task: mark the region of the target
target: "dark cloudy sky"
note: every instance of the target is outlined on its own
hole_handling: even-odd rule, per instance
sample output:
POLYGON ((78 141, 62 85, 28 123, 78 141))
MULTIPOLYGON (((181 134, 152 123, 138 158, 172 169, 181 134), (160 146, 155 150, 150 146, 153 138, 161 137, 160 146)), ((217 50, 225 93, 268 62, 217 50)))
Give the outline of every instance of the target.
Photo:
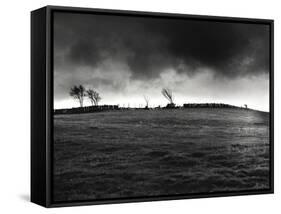
MULTIPOLYGON (((101 15, 55 12, 54 17, 54 108, 61 108, 79 106, 78 102, 73 100, 69 95, 69 88, 76 84, 82 84, 87 88, 94 88, 102 97, 101 104, 114 104, 134 106, 145 105, 143 96, 149 97, 151 106, 166 105, 167 101, 161 94, 161 88, 166 87, 172 90, 175 98, 175 103, 179 105, 195 102, 221 102, 240 106, 247 103, 250 108, 269 111, 269 25, 253 24, 160 18, 148 18, 132 16, 109 16, 101 15)), ((91 103, 85 100, 85 106, 91 103)))

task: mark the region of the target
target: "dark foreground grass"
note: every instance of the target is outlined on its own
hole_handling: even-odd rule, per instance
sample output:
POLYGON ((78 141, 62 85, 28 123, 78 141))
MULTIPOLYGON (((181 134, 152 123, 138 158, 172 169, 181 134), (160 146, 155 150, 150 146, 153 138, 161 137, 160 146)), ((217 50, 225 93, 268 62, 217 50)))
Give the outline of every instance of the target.
POLYGON ((53 175, 54 187, 54 201, 104 199, 128 197, 167 195, 198 193, 207 193, 221 191, 257 190, 269 188, 269 114, 250 110, 228 109, 175 109, 173 110, 141 110, 135 111, 131 110, 69 115, 55 115, 54 122, 54 171, 53 175))

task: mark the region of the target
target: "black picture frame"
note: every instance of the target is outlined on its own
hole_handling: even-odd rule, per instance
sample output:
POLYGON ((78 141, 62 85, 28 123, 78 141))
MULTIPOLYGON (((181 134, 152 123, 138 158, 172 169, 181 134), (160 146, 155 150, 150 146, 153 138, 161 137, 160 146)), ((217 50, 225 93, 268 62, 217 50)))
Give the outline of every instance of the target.
POLYGON ((194 15, 148 12, 125 11, 119 10, 97 9, 69 7, 53 6, 47 6, 31 12, 31 201, 45 207, 57 207, 83 205, 104 204, 134 202, 154 201, 196 198, 218 197, 260 194, 274 193, 274 73, 274 21, 266 19, 256 19, 194 15), (222 22, 229 22, 261 24, 269 25, 270 29, 270 119, 270 189, 260 191, 260 190, 233 192, 221 192, 202 194, 192 194, 164 196, 157 196, 103 200, 87 201, 77 201, 54 203, 52 195, 53 184, 52 181, 52 164, 53 156, 52 152, 53 144, 53 77, 53 15, 54 11, 77 13, 103 14, 107 15, 116 14, 124 16, 161 17, 173 19, 183 19, 208 20, 222 22))

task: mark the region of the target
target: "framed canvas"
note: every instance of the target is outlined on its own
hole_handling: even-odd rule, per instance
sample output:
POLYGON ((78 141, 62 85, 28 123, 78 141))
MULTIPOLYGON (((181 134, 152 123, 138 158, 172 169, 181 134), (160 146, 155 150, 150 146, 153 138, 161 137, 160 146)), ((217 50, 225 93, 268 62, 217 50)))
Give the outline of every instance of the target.
POLYGON ((147 201, 273 193, 273 20, 143 12, 48 6, 31 12, 31 202, 47 207, 147 201))

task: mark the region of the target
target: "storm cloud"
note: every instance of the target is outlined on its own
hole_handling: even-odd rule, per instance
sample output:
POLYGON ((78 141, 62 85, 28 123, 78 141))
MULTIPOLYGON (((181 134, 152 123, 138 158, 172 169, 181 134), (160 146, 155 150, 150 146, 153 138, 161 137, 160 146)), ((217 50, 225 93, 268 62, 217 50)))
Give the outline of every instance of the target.
MULTIPOLYGON (((142 88, 160 81, 164 74, 170 71, 182 79, 193 78, 204 75, 208 70, 212 75, 212 80, 205 84, 209 85, 218 82, 223 85, 229 81, 237 81, 237 79, 256 79, 268 81, 270 48, 269 47, 269 26, 261 24, 234 23, 187 19, 173 19, 152 17, 84 14, 54 12, 54 57, 55 79, 55 92, 58 99, 62 99, 67 93, 68 88, 74 84, 94 85, 98 88, 113 90, 117 93, 123 94, 140 84, 142 88)), ((169 84, 175 87, 175 82, 169 84)))

